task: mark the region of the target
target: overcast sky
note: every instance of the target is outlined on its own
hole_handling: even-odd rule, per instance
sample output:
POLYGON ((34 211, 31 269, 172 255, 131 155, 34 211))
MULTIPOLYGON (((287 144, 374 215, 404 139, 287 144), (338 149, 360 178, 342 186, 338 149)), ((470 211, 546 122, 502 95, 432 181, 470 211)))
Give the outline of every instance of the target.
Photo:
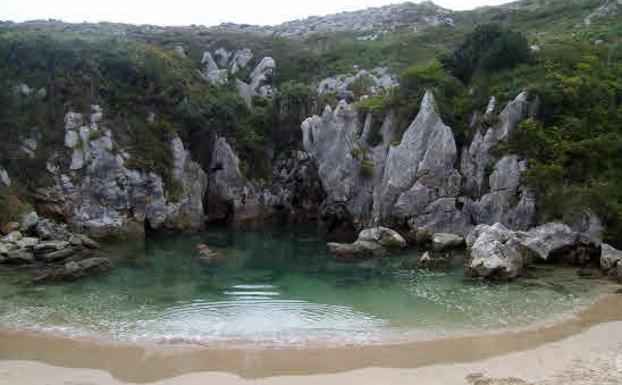
MULTIPOLYGON (((226 0, 222 1, 199 0, 108 0, 100 1, 78 0, 0 0, 0 20, 22 21, 36 19, 59 19, 70 22, 90 21, 88 22, 107 21, 140 24, 179 25, 197 24, 210 26, 226 22, 266 25, 278 24, 282 22, 314 15, 324 15, 343 11, 356 10, 372 6, 376 6, 402 2, 398 0, 241 0, 226 0)), ((436 0, 435 3, 444 7, 458 10, 469 9, 479 6, 507 3, 509 0, 436 0)))

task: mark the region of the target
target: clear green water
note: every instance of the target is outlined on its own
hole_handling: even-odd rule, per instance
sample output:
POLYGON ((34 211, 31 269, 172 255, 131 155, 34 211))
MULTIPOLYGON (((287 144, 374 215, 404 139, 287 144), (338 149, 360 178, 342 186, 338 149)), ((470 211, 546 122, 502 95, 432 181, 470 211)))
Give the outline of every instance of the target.
POLYGON ((462 267, 446 272, 429 272, 408 267, 420 257, 420 251, 411 251, 387 260, 350 264, 332 260, 325 245, 327 241, 308 229, 281 227, 249 231, 220 229, 193 236, 178 236, 110 246, 102 252, 114 260, 118 268, 108 275, 71 283, 38 286, 27 283, 30 272, 0 269, 0 324, 57 331, 74 335, 94 335, 121 341, 148 340, 218 344, 248 343, 273 345, 326 344, 364 344, 393 341, 414 336, 436 336, 440 334, 525 325, 563 315, 589 303, 597 293, 595 282, 578 279, 574 270, 556 269, 536 278, 509 284, 484 284, 466 279, 462 267), (198 243, 206 243, 225 256, 225 262, 217 266, 207 266, 196 258, 193 247, 198 243))

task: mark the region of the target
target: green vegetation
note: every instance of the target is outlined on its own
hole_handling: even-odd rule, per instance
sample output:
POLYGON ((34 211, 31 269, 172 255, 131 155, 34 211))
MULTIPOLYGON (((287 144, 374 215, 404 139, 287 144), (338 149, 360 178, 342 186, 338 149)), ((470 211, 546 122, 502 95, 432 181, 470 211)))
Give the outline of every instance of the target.
POLYGON ((445 59, 445 64, 451 71, 454 76, 464 82, 468 83, 475 73, 482 72, 490 73, 505 68, 510 68, 519 63, 527 62, 530 57, 529 47, 526 37, 520 33, 506 30, 497 24, 486 24, 477 26, 474 31, 468 35, 462 43, 454 52, 451 57, 445 59))

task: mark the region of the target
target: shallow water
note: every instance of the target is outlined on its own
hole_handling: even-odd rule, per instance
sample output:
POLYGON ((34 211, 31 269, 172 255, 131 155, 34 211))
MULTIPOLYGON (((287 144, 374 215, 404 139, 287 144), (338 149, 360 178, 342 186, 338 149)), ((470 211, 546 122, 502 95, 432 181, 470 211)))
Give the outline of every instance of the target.
POLYGON ((28 327, 79 335, 92 335, 125 342, 144 339, 168 342, 188 342, 214 345, 259 344, 270 346, 367 344, 393 342, 412 337, 433 337, 449 333, 486 330, 527 325, 565 315, 593 300, 598 293, 598 284, 577 278, 575 270, 558 268, 515 283, 497 284, 475 282, 466 278, 462 266, 447 272, 434 272, 412 268, 422 251, 409 251, 389 259, 352 264, 333 261, 325 245, 327 241, 308 228, 276 227, 256 230, 214 229, 199 235, 166 237, 109 246, 101 253, 114 259, 117 269, 108 275, 71 283, 36 286, 27 283, 30 272, 0 269, 0 325, 28 327), (206 243, 223 255, 226 262, 215 266, 205 265, 193 254, 196 243, 206 243))

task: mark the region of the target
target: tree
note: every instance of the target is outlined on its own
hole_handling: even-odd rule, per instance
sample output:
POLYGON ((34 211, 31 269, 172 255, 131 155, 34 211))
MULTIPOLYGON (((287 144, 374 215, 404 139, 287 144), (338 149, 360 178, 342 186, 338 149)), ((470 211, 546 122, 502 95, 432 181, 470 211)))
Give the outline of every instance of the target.
POLYGON ((456 50, 451 57, 445 58, 446 64, 451 70, 454 76, 466 83, 470 81, 474 74, 481 70, 491 72, 512 67, 519 63, 528 61, 530 57, 528 42, 524 35, 518 32, 509 31, 496 24, 478 25, 471 34, 467 35, 462 43, 456 50))

